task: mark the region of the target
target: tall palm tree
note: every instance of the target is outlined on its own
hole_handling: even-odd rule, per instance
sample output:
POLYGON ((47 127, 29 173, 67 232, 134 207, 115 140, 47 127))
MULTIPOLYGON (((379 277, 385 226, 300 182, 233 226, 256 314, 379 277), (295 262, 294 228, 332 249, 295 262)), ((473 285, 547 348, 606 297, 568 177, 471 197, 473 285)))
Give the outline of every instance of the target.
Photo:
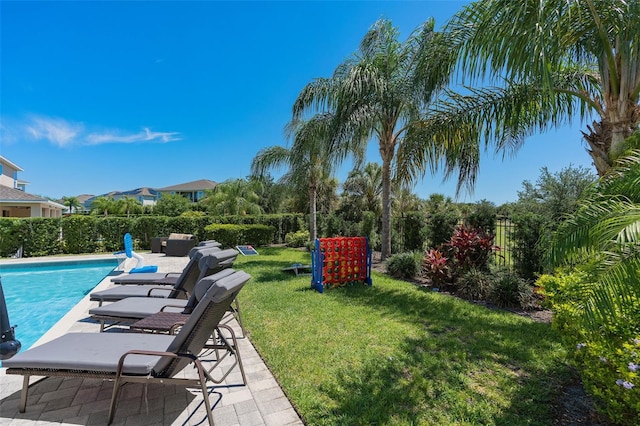
MULTIPOLYGON (((409 150, 418 158, 438 147, 448 145, 450 154, 445 161, 448 173, 457 170, 460 178, 458 190, 464 182, 472 188, 478 168, 481 143, 494 145, 497 151, 512 154, 523 145, 525 136, 561 125, 576 117, 583 119, 598 117, 583 133, 598 175, 603 176, 624 149, 624 139, 632 133, 640 121, 640 2, 624 0, 479 0, 463 8, 450 22, 447 29, 456 42, 462 74, 471 83, 481 81, 497 85, 489 88, 468 88, 464 94, 450 92, 434 109, 419 131, 425 140, 432 142, 409 150)), ((418 162, 408 161, 408 174, 415 176, 425 172, 418 162)))
POLYGON ((292 142, 291 147, 273 146, 262 149, 256 155, 252 162, 251 168, 252 174, 259 177, 265 174, 268 170, 286 168, 286 172, 280 179, 280 183, 299 189, 307 194, 309 202, 310 221, 309 225, 310 237, 313 242, 317 236, 317 198, 323 181, 330 177, 341 158, 336 151, 331 149, 331 134, 334 118, 330 113, 315 114, 310 120, 293 120, 287 125, 286 132, 292 142))
MULTIPOLYGON (((593 282, 583 284, 582 290, 586 300, 584 312, 589 324, 594 326, 605 323, 611 318, 620 318, 632 310, 637 310, 637 302, 640 297, 640 151, 637 149, 617 160, 615 167, 588 190, 576 214, 562 224, 556 234, 551 258, 558 264, 563 261, 576 262, 595 262, 599 267, 593 282)), ((637 139, 640 141, 640 132, 637 139)))
POLYGON ((304 88, 295 102, 293 109, 294 117, 298 117, 311 109, 331 108, 335 112, 338 125, 333 139, 335 150, 351 151, 360 139, 352 136, 364 134, 377 140, 382 163, 382 259, 391 255, 391 196, 392 166, 398 147, 413 134, 408 130, 434 96, 448 81, 453 62, 451 53, 445 48, 444 35, 434 31, 434 20, 429 20, 403 43, 399 41, 399 31, 387 20, 378 20, 362 39, 358 52, 336 69, 332 78, 320 78, 313 81, 304 88), (428 68, 432 73, 416 81, 415 70, 428 68))
POLYGON ((63 198, 62 196, 63 204, 69 208, 69 213, 71 214, 76 213, 78 208, 82 207, 82 205, 76 196, 65 196, 63 198))

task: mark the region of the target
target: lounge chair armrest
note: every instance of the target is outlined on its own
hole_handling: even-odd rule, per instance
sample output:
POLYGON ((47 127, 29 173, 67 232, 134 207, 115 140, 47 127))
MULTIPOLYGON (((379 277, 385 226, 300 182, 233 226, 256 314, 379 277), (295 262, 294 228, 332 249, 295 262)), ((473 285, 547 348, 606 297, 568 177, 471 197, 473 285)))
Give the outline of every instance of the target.
POLYGON ((160 312, 164 312, 165 310, 165 308, 179 308, 183 310, 185 309, 185 306, 183 304, 182 306, 178 305, 174 305, 168 304, 169 305, 164 305, 160 310, 160 312))
POLYGON ((166 287, 154 287, 149 289, 147 295, 147 297, 152 297, 152 292, 153 294, 154 290, 160 290, 169 293, 176 289, 170 288, 166 287))
POLYGON ((127 356, 132 355, 141 355, 166 357, 177 358, 181 357, 190 359, 191 361, 195 363, 201 368, 200 360, 196 356, 192 354, 157 351, 143 350, 130 350, 122 355, 119 360, 116 372, 116 378, 122 377, 122 372, 124 365, 125 360, 127 356))

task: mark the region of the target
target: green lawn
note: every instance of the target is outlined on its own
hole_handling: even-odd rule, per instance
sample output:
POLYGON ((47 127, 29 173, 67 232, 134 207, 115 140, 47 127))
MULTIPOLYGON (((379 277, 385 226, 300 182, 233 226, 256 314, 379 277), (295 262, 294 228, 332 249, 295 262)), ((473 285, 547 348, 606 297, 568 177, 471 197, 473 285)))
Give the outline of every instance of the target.
POLYGON ((553 402, 561 385, 571 374, 565 362, 559 338, 549 326, 506 312, 494 311, 445 295, 425 291, 405 282, 374 273, 373 287, 355 286, 327 290, 322 294, 310 289, 310 277, 294 277, 280 271, 294 262, 310 263, 310 253, 280 248, 261 248, 259 256, 239 257, 235 267, 246 271, 254 277, 241 292, 240 299, 244 320, 252 341, 307 424, 312 425, 431 425, 458 424, 547 425, 553 423, 553 402))

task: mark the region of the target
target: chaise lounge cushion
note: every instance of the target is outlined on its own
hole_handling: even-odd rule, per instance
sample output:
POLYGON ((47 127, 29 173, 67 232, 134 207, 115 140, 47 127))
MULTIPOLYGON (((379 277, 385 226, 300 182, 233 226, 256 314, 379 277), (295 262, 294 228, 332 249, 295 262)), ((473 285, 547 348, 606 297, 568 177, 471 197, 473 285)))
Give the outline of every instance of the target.
MULTIPOLYGON (((34 347, 9 360, 3 361, 3 367, 11 368, 44 369, 54 369, 81 371, 115 372, 120 358, 124 352, 132 349, 158 351, 166 351, 174 339, 172 335, 150 335, 139 333, 132 334, 122 333, 68 333, 43 345, 34 347)), ((132 355, 126 358, 123 371, 128 374, 146 375, 152 372, 153 368, 158 362, 161 357, 132 355)))

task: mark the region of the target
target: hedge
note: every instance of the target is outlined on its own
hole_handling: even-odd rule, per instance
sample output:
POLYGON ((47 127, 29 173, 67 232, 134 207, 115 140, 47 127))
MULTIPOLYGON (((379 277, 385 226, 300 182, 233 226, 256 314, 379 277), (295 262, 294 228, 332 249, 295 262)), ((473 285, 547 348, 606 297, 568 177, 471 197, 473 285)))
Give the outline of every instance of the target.
MULTIPOLYGON (((258 227, 242 228, 240 243, 259 245, 284 242, 286 234, 300 230, 304 216, 300 214, 272 214, 274 215, 202 217, 135 216, 131 217, 78 215, 58 218, 0 218, 0 257, 12 256, 22 247, 24 257, 44 256, 64 253, 71 254, 105 252, 111 252, 123 249, 123 235, 127 232, 131 233, 137 250, 149 250, 151 245, 151 239, 157 236, 168 236, 171 232, 193 234, 198 241, 211 239, 210 232, 206 230, 207 226, 214 224, 230 223, 238 225, 252 224, 258 227)), ((228 240, 236 241, 237 236, 228 240)))
POLYGON ((211 224, 205 228, 207 239, 212 239, 217 241, 226 247, 234 247, 237 245, 243 245, 247 244, 259 246, 268 244, 272 241, 275 230, 272 226, 264 225, 252 225, 220 224, 211 224))

